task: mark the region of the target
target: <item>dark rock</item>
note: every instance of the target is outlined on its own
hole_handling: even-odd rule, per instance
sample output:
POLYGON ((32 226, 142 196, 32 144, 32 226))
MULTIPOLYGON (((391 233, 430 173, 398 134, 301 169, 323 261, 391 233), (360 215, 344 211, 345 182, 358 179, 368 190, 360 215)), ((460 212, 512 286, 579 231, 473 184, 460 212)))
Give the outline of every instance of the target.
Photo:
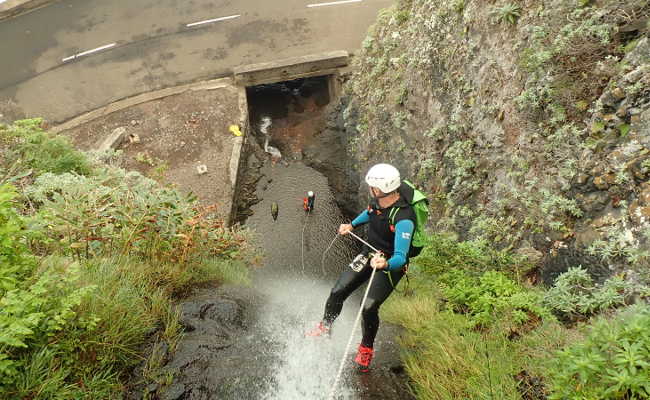
POLYGON ((650 207, 640 205, 638 201, 634 201, 630 206, 629 210, 629 214, 632 221, 639 225, 644 224, 650 220, 650 207))
POLYGON ((612 275, 612 271, 606 261, 597 256, 590 255, 584 250, 571 245, 565 248, 558 249, 555 255, 548 254, 543 263, 542 270, 542 278, 545 285, 552 286, 558 276, 572 267, 581 266, 587 270, 588 272, 597 283, 601 283, 612 275))
POLYGON ((624 76, 625 81, 629 83, 634 83, 636 82, 643 76, 644 72, 642 67, 640 67, 628 73, 624 76))
POLYGON ((144 390, 145 393, 155 393, 159 386, 157 383, 152 383, 148 385, 147 385, 144 390))
POLYGON ((630 170, 638 182, 642 182, 645 181, 646 177, 647 177, 648 173, 647 169, 643 167, 643 163, 647 160, 649 159, 646 158, 640 158, 632 162, 630 166, 630 170))
POLYGON ((584 195, 578 196, 577 197, 580 201, 580 208, 589 213, 600 211, 604 209, 608 204, 610 199, 608 193, 598 191, 600 192, 595 192, 584 195))
POLYGON ((589 178, 589 177, 587 174, 581 173, 576 176, 576 181, 578 185, 582 185, 586 184, 589 178))
POLYGON ((243 319, 242 315, 243 311, 242 307, 235 301, 227 299, 218 299, 211 303, 208 303, 203 306, 201 310, 201 317, 204 319, 209 319, 226 325, 229 327, 241 327, 243 319))
POLYGON ((537 265, 543 257, 543 253, 539 251, 532 247, 523 247, 516 250, 516 253, 521 256, 525 257, 527 261, 533 265, 537 265))
MULTIPOLYGON (((613 95, 614 94, 610 91, 606 91, 601 97, 601 102, 603 106, 611 108, 615 108, 615 106, 619 103, 619 99, 613 95)), ((604 115, 603 118, 605 117, 604 115)))
POLYGON ((621 118, 619 118, 616 114, 612 113, 613 114, 608 114, 604 115, 603 119, 609 126, 613 126, 617 127, 624 122, 621 118))
POLYGON ((613 89, 611 93, 617 100, 621 100, 625 98, 626 96, 625 92, 619 87, 617 87, 613 89))
POLYGON ((172 385, 165 389, 163 393, 159 395, 160 400, 175 400, 182 399, 186 391, 185 385, 181 383, 172 384, 172 385))
POLYGON ((186 302, 181 305, 181 310, 179 318, 179 322, 183 328, 187 331, 192 331, 196 329, 197 321, 196 321, 200 316, 201 304, 197 302, 186 302))
POLYGON ((157 358, 157 359, 161 361, 161 364, 165 364, 168 361, 169 357, 169 346, 166 342, 162 341, 155 344, 152 350, 152 356, 157 358))
POLYGON ((594 184, 597 188, 601 190, 605 190, 609 188, 609 186, 613 184, 615 178, 614 174, 603 174, 605 175, 598 176, 594 178, 594 184))
POLYGON ((650 40, 646 37, 645 37, 639 41, 634 49, 630 53, 626 55, 625 60, 631 64, 636 66, 650 61, 650 40))

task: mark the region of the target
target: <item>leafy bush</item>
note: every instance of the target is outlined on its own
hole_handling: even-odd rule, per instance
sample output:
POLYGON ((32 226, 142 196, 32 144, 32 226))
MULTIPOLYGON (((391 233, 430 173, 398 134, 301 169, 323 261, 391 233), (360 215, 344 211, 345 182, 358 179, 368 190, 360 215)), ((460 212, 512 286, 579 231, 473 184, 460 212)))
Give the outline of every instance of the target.
POLYGON ((24 230, 22 218, 14 210, 12 201, 17 195, 14 188, 10 185, 0 185, 0 297, 8 291, 16 288, 19 282, 31 274, 36 264, 33 255, 29 252, 24 240, 24 230))
POLYGON ((441 304, 440 297, 433 278, 420 272, 412 281, 416 296, 392 296, 382 308, 382 318, 401 325, 406 328, 406 333, 399 338, 403 350, 402 360, 418 399, 488 399, 490 395, 495 399, 517 399, 516 382, 513 378, 517 368, 510 342, 503 335, 490 332, 477 332, 466 316, 448 311, 440 311, 441 304))
POLYGON ((444 274, 440 277, 440 282, 443 286, 443 294, 449 301, 455 311, 469 314, 472 324, 484 326, 491 325, 498 319, 510 319, 515 325, 520 325, 534 318, 538 319, 550 316, 548 311, 541 304, 541 296, 534 292, 526 291, 513 281, 500 272, 490 271, 484 273, 478 277, 472 276, 461 270, 456 269, 444 274))
POLYGON ((47 173, 37 178, 32 187, 26 189, 26 195, 40 207, 33 220, 33 227, 40 230, 49 240, 46 244, 49 251, 57 251, 79 258, 88 258, 118 254, 143 257, 151 260, 180 262, 195 261, 209 255, 236 257, 247 236, 245 231, 237 231, 226 228, 221 220, 216 219, 212 208, 198 208, 194 196, 185 196, 177 191, 162 187, 156 182, 137 173, 111 168, 89 178, 69 173, 58 175, 47 173))
POLYGON ((43 347, 61 331, 79 329, 85 330, 94 328, 95 318, 77 318, 76 309, 81 303, 96 287, 89 285, 81 287, 77 284, 80 274, 78 265, 57 265, 64 268, 59 270, 51 269, 44 271, 32 284, 25 284, 4 294, 0 301, 0 385, 10 385, 24 366, 23 355, 26 349, 43 347))
POLYGON ((12 199, 17 195, 10 185, 2 185, 0 189, 0 395, 6 392, 14 383, 25 367, 24 355, 31 349, 43 347, 62 330, 93 329, 94 318, 78 318, 75 310, 86 297, 94 290, 94 286, 77 284, 80 274, 78 265, 72 263, 42 264, 38 271, 36 260, 24 242, 29 233, 24 228, 22 218, 13 208, 12 199))
POLYGON ((558 350, 576 341, 576 334, 552 319, 543 320, 533 331, 523 331, 517 341, 509 340, 497 326, 493 329, 477 330, 469 315, 444 310, 444 300, 436 284, 437 278, 421 271, 414 271, 411 281, 414 295, 404 296, 391 296, 381 310, 382 319, 403 326, 406 332, 400 337, 403 363, 418 399, 436 400, 443 399, 542 399, 534 394, 546 391, 543 380, 551 366, 551 359, 558 350), (533 377, 534 388, 529 387, 531 382, 522 382, 521 376, 533 377))
POLYGON ((553 311, 565 318, 572 319, 581 316, 589 316, 601 311, 626 304, 626 299, 634 295, 639 288, 635 285, 626 281, 619 276, 615 276, 607 280, 601 285, 596 285, 586 270, 579 266, 571 268, 556 279, 555 285, 544 294, 543 303, 553 311))
POLYGON ((414 261, 415 267, 433 275, 438 275, 455 268, 476 272, 483 272, 491 269, 509 271, 518 268, 517 259, 506 251, 497 251, 484 240, 458 242, 452 235, 438 234, 431 234, 423 251, 414 261))
POLYGON ((578 343, 559 353, 557 365, 552 374, 552 393, 549 399, 645 399, 650 397, 650 313, 650 309, 645 306, 632 308, 610 321, 602 319, 593 326, 584 342, 578 343))
POLYGON ((84 175, 91 174, 91 166, 85 156, 74 148, 67 138, 60 136, 52 136, 44 132, 41 127, 42 119, 17 120, 13 125, 6 127, 0 127, 0 134, 7 140, 15 142, 15 154, 13 161, 23 163, 34 170, 35 174, 39 174, 48 172, 57 173, 73 172, 84 175))

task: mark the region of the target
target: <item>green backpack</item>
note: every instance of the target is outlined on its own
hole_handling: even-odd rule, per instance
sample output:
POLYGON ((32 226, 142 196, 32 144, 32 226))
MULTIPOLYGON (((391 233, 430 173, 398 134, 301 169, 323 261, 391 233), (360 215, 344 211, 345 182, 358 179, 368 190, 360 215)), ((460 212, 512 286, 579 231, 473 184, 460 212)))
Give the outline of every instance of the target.
MULTIPOLYGON (((407 180, 403 180, 398 190, 403 197, 412 208, 416 217, 415 227, 411 242, 411 248, 408 257, 414 257, 419 255, 426 243, 426 238, 425 227, 429 217, 428 200, 425 194, 416 188, 414 184, 407 180)), ((394 220, 399 210, 399 207, 394 207, 389 214, 389 223, 394 227, 394 220)))

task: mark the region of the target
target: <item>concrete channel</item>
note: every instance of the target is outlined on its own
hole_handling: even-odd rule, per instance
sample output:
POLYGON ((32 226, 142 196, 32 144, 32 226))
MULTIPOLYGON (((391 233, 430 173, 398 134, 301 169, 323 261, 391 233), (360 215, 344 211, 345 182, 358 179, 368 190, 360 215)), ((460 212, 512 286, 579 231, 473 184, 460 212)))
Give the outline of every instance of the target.
MULTIPOLYGON (((188 104, 186 108, 199 108, 208 106, 198 100, 211 95, 215 101, 222 102, 230 112, 217 113, 212 119, 204 119, 205 128, 211 132, 216 145, 211 150, 204 145, 212 146, 209 141, 204 144, 194 140, 193 145, 213 153, 208 155, 205 151, 194 159, 172 162, 169 169, 185 169, 186 173, 176 182, 170 180, 182 189, 195 192, 204 204, 218 204, 218 212, 231 224, 235 222, 238 194, 238 183, 242 173, 243 152, 251 135, 247 89, 261 85, 270 85, 304 78, 326 77, 328 84, 328 97, 335 100, 340 91, 340 75, 348 69, 350 55, 345 51, 330 52, 234 68, 230 77, 211 80, 173 87, 138 95, 109 104, 50 128, 53 133, 61 133, 71 137, 77 146, 85 150, 123 149, 135 157, 145 153, 150 157, 161 160, 169 158, 172 150, 153 146, 157 139, 149 131, 162 132, 161 123, 153 120, 186 118, 184 114, 170 111, 166 116, 164 110, 172 110, 171 106, 165 106, 164 102, 179 103, 191 102, 193 97, 197 99, 196 104, 188 104), (198 177, 193 175, 191 166, 205 165, 205 158, 214 160, 207 168, 214 174, 198 177), (151 144, 147 149, 146 144, 130 144, 126 137, 138 137, 151 144), (242 136, 232 135, 227 128, 233 125, 238 126, 242 136), (201 190, 212 184, 210 180, 219 182, 220 190, 201 190), (234 111, 237 115, 228 115, 234 111)), ((135 163, 129 167, 146 172, 139 164, 135 163)), ((170 143, 168 147, 173 147, 179 143, 170 143)))

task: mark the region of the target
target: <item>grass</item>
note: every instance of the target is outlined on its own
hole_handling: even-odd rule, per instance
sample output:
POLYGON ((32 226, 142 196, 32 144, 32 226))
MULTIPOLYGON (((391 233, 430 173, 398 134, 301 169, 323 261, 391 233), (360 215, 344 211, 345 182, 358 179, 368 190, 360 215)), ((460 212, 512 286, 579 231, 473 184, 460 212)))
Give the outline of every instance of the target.
POLYGON ((451 310, 438 282, 438 275, 452 265, 461 267, 469 271, 483 271, 489 268, 489 260, 493 260, 492 269, 512 270, 512 260, 500 252, 482 251, 472 242, 457 243, 447 236, 431 236, 432 242, 414 262, 411 269, 411 290, 409 295, 397 294, 392 295, 381 309, 382 319, 403 326, 407 332, 401 337, 402 360, 412 383, 412 389, 418 399, 521 399, 524 392, 546 393, 556 352, 581 338, 579 330, 565 328, 553 318, 546 319, 528 329, 519 329, 515 337, 511 337, 510 322, 498 316, 493 316, 492 324, 476 327, 469 314, 456 313, 451 310))
POLYGON ((507 350, 508 344, 504 337, 490 333, 482 333, 470 330, 470 321, 462 315, 440 310, 440 293, 435 290, 433 282, 422 275, 417 275, 412 278, 415 295, 410 297, 402 296, 395 296, 389 300, 382 310, 382 317, 388 321, 404 326, 408 332, 401 342, 405 367, 413 383, 413 389, 419 399, 457 399, 461 398, 482 399, 516 399, 516 383, 513 378, 515 365, 513 361, 513 355, 507 350))

